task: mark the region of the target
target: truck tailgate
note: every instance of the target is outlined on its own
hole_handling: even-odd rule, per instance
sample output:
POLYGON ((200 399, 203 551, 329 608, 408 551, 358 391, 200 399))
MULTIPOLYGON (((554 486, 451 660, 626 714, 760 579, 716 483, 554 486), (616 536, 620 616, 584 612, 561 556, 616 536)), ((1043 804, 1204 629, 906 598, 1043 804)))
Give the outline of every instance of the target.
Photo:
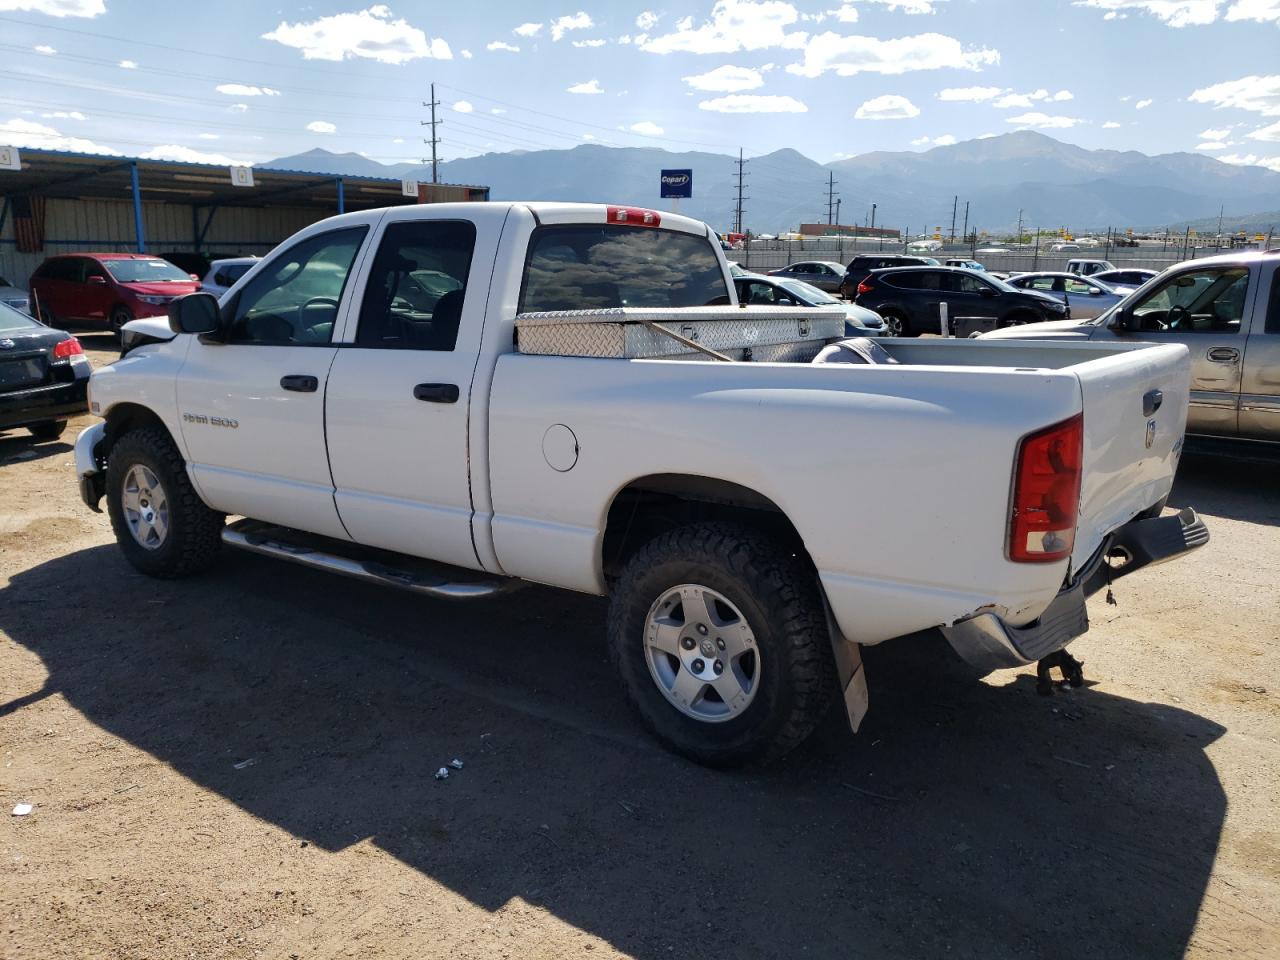
POLYGON ((1160 344, 1085 363, 1075 368, 1081 385, 1084 426, 1083 470, 1078 528, 1072 556, 1072 570, 1078 570, 1098 548, 1107 534, 1169 494, 1181 451, 1188 407, 1191 365, 1188 350, 1179 344, 1160 344))

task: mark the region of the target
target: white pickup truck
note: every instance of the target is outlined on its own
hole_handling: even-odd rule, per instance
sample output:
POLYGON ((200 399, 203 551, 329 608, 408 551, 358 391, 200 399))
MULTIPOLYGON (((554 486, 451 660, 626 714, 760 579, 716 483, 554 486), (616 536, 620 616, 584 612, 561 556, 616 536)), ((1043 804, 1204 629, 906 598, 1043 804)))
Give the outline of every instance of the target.
POLYGON ((824 347, 844 330, 841 314, 737 306, 727 263, 707 225, 674 214, 590 204, 488 203, 407 206, 339 216, 308 227, 281 245, 220 298, 196 293, 175 303, 168 320, 130 324, 122 358, 92 374, 90 408, 104 419, 80 434, 75 455, 83 499, 95 511, 104 495, 119 544, 131 564, 154 577, 185 577, 209 567, 224 544, 442 598, 484 598, 525 580, 611 598, 607 640, 623 684, 644 723, 671 748, 705 763, 730 765, 774 759, 801 741, 841 693, 855 730, 868 704, 859 648, 934 626, 983 671, 1044 661, 1088 628, 1085 597, 1112 578, 1187 551, 1208 539, 1193 511, 1158 519, 1174 477, 1187 412, 1190 363, 1184 346, 931 340, 883 342, 884 352, 824 347))

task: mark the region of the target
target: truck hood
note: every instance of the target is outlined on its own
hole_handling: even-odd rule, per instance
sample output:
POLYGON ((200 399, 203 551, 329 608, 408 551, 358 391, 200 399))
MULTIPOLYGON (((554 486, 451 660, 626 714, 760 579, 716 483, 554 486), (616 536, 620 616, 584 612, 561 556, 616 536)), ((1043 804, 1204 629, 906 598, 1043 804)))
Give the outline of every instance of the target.
POLYGON ((1095 329, 1094 325, 1074 320, 1058 320, 1041 322, 1007 327, 981 334, 979 339, 1026 339, 1049 340, 1088 339, 1095 329))

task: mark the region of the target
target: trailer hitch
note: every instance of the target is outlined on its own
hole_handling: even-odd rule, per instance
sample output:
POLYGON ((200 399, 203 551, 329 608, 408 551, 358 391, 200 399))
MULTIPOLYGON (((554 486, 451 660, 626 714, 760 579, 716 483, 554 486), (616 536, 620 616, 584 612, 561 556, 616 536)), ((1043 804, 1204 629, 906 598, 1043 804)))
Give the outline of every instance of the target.
POLYGON ((1054 693, 1055 685, 1049 672, 1055 667, 1059 668, 1063 679, 1059 682, 1077 688, 1084 686, 1083 669, 1083 662, 1075 659, 1064 649, 1055 652, 1037 662, 1037 694, 1048 696, 1054 693))

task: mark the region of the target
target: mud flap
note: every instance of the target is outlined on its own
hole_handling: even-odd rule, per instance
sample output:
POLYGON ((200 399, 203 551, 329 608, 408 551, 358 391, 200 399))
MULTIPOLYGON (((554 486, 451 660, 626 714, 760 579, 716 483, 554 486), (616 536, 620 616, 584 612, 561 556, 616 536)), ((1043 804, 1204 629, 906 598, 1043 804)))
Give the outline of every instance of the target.
POLYGON ((845 637, 836 623, 831 610, 824 597, 827 623, 844 706, 851 731, 856 733, 869 707, 869 694, 859 645, 845 637))

